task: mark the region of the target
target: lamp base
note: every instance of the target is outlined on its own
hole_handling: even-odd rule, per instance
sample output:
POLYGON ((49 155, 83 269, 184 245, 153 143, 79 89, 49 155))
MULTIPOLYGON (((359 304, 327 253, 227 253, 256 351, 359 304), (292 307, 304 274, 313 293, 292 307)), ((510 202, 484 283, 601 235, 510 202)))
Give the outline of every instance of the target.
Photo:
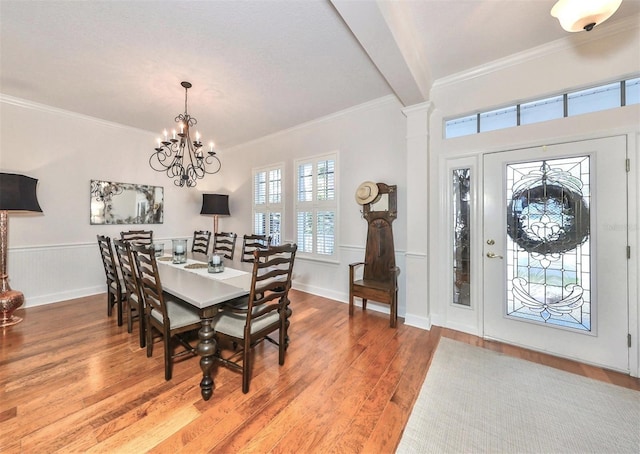
POLYGON ((21 292, 13 290, 8 290, 0 293, 0 327, 5 327, 17 324, 22 321, 21 317, 14 316, 12 313, 22 305, 24 301, 24 297, 21 292))

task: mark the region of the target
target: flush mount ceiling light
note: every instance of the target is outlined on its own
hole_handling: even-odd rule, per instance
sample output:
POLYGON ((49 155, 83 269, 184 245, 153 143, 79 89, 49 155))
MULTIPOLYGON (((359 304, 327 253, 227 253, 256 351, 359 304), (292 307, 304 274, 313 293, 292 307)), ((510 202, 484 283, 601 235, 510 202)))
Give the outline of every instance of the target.
POLYGON ((551 10, 551 15, 558 19, 563 29, 569 32, 578 32, 584 30, 589 31, 606 20, 614 14, 622 2, 622 0, 559 0, 551 10))
POLYGON ((180 84, 185 90, 185 112, 175 117, 175 122, 179 124, 179 133, 174 129, 170 137, 166 129, 162 132, 165 137, 157 139, 157 146, 149 161, 151 167, 158 172, 166 172, 167 176, 174 179, 174 185, 182 187, 192 187, 196 185, 198 179, 204 178, 205 174, 214 174, 220 171, 221 164, 214 150, 214 143, 210 141, 209 150, 205 153, 202 149, 203 145, 200 139, 200 135, 197 131, 192 141, 190 129, 197 124, 197 119, 188 114, 187 91, 193 85, 189 82, 185 81, 180 84))

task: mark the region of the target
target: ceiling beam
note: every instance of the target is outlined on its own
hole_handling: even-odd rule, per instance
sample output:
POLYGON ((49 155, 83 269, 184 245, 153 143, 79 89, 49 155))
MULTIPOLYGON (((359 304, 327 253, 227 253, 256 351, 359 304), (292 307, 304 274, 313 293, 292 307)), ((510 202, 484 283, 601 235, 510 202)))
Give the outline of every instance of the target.
POLYGON ((411 28, 408 21, 404 20, 402 2, 380 2, 374 1, 360 2, 349 0, 330 0, 351 31, 401 102, 405 106, 415 105, 427 100, 432 81, 427 66, 424 62, 424 55, 415 46, 416 40, 412 39, 411 28))

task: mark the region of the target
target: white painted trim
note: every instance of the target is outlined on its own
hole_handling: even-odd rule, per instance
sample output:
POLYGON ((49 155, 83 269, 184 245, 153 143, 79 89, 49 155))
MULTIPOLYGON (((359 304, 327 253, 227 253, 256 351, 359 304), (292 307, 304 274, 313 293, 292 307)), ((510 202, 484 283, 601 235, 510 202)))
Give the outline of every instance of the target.
POLYGON ((639 263, 640 259, 640 230, 639 226, 640 218, 640 198, 638 192, 638 186, 640 178, 640 133, 627 134, 627 156, 631 161, 631 170, 628 174, 628 220, 630 224, 628 228, 628 244, 631 248, 631 257, 628 263, 628 286, 629 332, 632 338, 632 342, 629 351, 629 363, 630 375, 640 378, 640 312, 639 287, 640 283, 638 277, 640 273, 639 263))
POLYGON ((408 313, 405 317, 405 325, 411 326, 423 329, 429 331, 432 325, 430 317, 425 317, 415 316, 408 313))
POLYGON ((15 97, 0 93, 0 103, 4 103, 10 105, 51 114, 69 117, 81 120, 88 121, 105 126, 114 128, 146 133, 147 134, 153 134, 153 132, 106 120, 55 107, 15 97))
POLYGON ((297 283, 294 276, 292 283, 292 288, 296 290, 334 300, 343 303, 348 303, 348 297, 342 292, 338 292, 334 290, 306 284, 297 283))
POLYGON ((416 112, 425 111, 429 115, 434 108, 434 104, 430 100, 422 103, 412 105, 401 109, 401 111, 405 117, 416 112))
POLYGON ((396 96, 392 94, 363 103, 304 123, 257 138, 228 148, 224 151, 231 151, 238 147, 244 147, 259 143, 265 140, 271 139, 283 136, 299 130, 307 128, 310 126, 327 122, 348 114, 354 113, 390 103, 394 102, 399 104, 399 102, 396 96))
POLYGON ((600 26, 597 33, 590 33, 572 34, 562 38, 488 63, 474 68, 435 80, 432 86, 432 90, 438 88, 454 85, 463 81, 482 77, 495 72, 501 71, 510 67, 520 65, 528 61, 543 57, 547 57, 551 54, 575 48, 592 42, 604 40, 605 38, 630 30, 637 28, 639 19, 637 15, 621 20, 612 25, 600 26))
POLYGON ((90 296, 103 293, 105 296, 105 315, 106 313, 106 285, 101 285, 99 286, 89 287, 81 289, 76 289, 64 292, 53 293, 30 298, 29 297, 28 305, 24 306, 29 308, 39 306, 46 305, 78 298, 90 296))

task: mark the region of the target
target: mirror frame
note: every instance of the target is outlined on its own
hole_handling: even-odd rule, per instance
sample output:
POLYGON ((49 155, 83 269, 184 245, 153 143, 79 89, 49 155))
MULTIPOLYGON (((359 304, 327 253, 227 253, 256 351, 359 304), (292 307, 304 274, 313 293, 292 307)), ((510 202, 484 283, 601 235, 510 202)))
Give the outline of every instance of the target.
POLYGON ((384 218, 391 222, 397 217, 397 185, 388 185, 384 183, 377 183, 379 191, 379 199, 384 195, 387 195, 388 201, 387 209, 382 211, 375 211, 376 203, 380 203, 377 199, 368 204, 363 205, 363 217, 369 221, 376 218, 384 218))
POLYGON ((130 183, 123 183, 100 180, 91 180, 90 187, 90 225, 132 224, 163 224, 164 188, 160 186, 142 185, 130 183))

